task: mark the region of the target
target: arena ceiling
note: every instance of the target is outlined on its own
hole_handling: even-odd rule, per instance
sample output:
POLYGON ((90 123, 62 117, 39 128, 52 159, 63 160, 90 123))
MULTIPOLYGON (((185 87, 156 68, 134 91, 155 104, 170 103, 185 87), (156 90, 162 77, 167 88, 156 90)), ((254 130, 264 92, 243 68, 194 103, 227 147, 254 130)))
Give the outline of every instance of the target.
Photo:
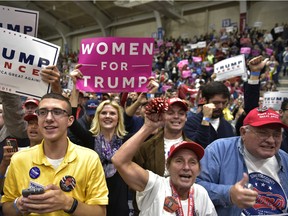
POLYGON ((101 0, 81 1, 72 0, 70 1, 32 1, 23 0, 21 1, 0 1, 0 5, 39 11, 39 17, 38 37, 45 40, 53 40, 65 36, 65 37, 84 33, 95 32, 101 32, 103 36, 110 36, 114 26, 128 25, 151 20, 171 19, 184 24, 186 21, 183 16, 184 14, 192 11, 229 3, 229 0, 223 1, 216 1, 212 0, 208 1, 196 1, 192 0, 188 1, 170 0, 117 0, 105 1, 101 0))

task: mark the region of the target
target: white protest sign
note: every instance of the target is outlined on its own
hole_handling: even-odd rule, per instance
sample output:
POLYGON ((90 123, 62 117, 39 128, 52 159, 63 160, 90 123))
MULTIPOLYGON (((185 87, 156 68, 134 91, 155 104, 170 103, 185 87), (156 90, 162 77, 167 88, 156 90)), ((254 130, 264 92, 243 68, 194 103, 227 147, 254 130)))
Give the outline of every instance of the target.
POLYGON ((275 26, 274 31, 276 34, 279 33, 283 32, 284 30, 283 26, 278 26, 280 27, 276 27, 275 26))
POLYGON ((40 75, 40 70, 49 65, 56 65, 60 50, 59 46, 50 43, 31 36, 12 31, 0 27, 0 91, 10 92, 15 94, 39 98, 50 91, 50 85, 42 81, 40 75))
POLYGON ((262 26, 262 22, 258 21, 256 22, 254 22, 254 27, 256 27, 260 28, 262 26))
POLYGON ((234 26, 228 26, 230 27, 226 27, 226 32, 229 32, 227 33, 232 32, 234 31, 234 26))
POLYGON ((206 41, 201 41, 197 43, 197 47, 200 48, 205 48, 206 46, 206 41))
POLYGON ((269 108, 271 108, 277 111, 280 110, 283 100, 288 99, 288 92, 265 92, 263 95, 263 106, 265 106, 269 108))
POLYGON ((1 13, 0 14, 0 27, 3 28, 14 31, 26 34, 32 36, 36 37, 37 36, 38 28, 39 16, 39 12, 37 11, 28 10, 24 9, 9 7, 4 6, 0 6, 1 13))
POLYGON ((189 45, 191 49, 197 49, 198 45, 196 44, 187 44, 188 47, 189 45))
POLYGON ((189 45, 185 45, 187 46, 184 46, 184 52, 191 50, 191 47, 189 45))
POLYGON ((220 81, 229 79, 234 77, 241 76, 246 73, 246 67, 244 55, 239 55, 221 61, 215 64, 214 67, 214 73, 217 75, 216 80, 220 81))

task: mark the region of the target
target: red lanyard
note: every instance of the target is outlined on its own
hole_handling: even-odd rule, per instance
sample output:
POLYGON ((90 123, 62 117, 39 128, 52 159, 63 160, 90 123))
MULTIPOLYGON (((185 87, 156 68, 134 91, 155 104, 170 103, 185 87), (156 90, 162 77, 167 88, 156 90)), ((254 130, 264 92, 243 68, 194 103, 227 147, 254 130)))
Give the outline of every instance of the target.
MULTIPOLYGON (((193 216, 197 214, 195 214, 194 197, 194 187, 191 187, 189 192, 188 201, 188 216, 193 216)), ((184 216, 184 214, 182 206, 181 201, 173 185, 170 183, 171 188, 172 192, 172 196, 177 200, 179 207, 177 211, 176 210, 176 215, 179 216, 184 216)))

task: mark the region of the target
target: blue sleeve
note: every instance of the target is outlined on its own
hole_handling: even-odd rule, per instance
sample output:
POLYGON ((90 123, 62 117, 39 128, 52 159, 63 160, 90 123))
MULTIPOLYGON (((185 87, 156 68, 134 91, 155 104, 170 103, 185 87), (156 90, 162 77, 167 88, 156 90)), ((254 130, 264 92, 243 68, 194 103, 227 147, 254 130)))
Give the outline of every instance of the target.
POLYGON ((197 114, 198 115, 195 115, 188 117, 184 127, 183 130, 186 137, 196 142, 202 146, 204 148, 206 148, 208 146, 210 138, 210 126, 207 126, 201 125, 202 118, 201 115, 197 114))
POLYGON ((196 181, 196 182, 204 187, 208 192, 210 199, 211 199, 215 206, 222 206, 226 207, 232 205, 231 201, 230 200, 230 190, 232 186, 232 184, 228 185, 224 184, 219 184, 221 176, 220 172, 221 172, 222 163, 221 158, 221 152, 217 152, 217 149, 216 152, 214 146, 210 146, 214 143, 211 143, 208 148, 205 149, 205 155, 201 160, 201 172, 196 181))

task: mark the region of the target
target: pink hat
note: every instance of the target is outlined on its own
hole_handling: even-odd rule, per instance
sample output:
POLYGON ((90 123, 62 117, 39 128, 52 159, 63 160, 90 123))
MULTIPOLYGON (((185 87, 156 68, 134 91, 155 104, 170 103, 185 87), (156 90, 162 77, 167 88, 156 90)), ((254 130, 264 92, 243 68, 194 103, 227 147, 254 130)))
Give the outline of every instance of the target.
POLYGON ((243 122, 243 125, 250 125, 256 127, 271 124, 277 124, 283 127, 285 127, 287 128, 288 126, 282 123, 280 117, 280 115, 275 111, 266 107, 262 107, 264 108, 255 108, 248 113, 243 122))
POLYGON ((168 102, 169 107, 174 104, 177 103, 186 111, 188 111, 188 107, 187 103, 183 100, 177 97, 172 97, 174 98, 170 98, 169 97, 168 102))
POLYGON ((168 158, 171 158, 178 150, 183 149, 189 149, 193 151, 197 156, 199 161, 201 160, 204 155, 204 148, 200 145, 192 141, 188 142, 189 141, 182 141, 182 142, 175 144, 170 147, 170 152, 169 150, 168 158))
POLYGON ((24 105, 25 107, 28 103, 32 103, 38 106, 39 104, 39 100, 32 98, 27 98, 25 102, 24 101, 24 105))

